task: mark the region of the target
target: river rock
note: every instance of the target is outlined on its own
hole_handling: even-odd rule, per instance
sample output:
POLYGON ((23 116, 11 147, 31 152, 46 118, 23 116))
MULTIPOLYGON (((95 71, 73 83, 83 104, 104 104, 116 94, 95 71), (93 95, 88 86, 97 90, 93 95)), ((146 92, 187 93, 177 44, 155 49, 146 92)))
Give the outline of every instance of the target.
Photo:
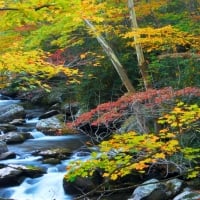
POLYGON ((9 104, 11 105, 7 105, 0 108, 0 119, 1 123, 4 123, 9 122, 15 119, 20 118, 24 118, 25 116, 25 111, 23 107, 19 105, 15 104, 9 104))
POLYGON ((161 184, 158 179, 151 179, 147 181, 146 181, 140 186, 135 189, 132 195, 128 200, 141 200, 145 199, 152 200, 166 200, 167 198, 167 196, 165 192, 165 185, 161 184))
POLYGON ((6 133, 12 131, 16 131, 17 129, 18 128, 14 125, 7 123, 3 123, 5 124, 0 124, 0 130, 4 133, 6 133))
POLYGON ((176 196, 173 200, 199 200, 200 199, 200 195, 199 191, 193 191, 187 190, 189 191, 185 191, 176 196))
POLYGON ((0 139, 7 143, 8 144, 12 144, 23 143, 26 139, 30 139, 34 137, 29 133, 23 133, 13 132, 9 132, 5 134, 0 136, 0 139))
POLYGON ((5 187, 6 185, 10 186, 14 185, 18 185, 23 181, 25 177, 29 177, 33 178, 38 177, 44 174, 45 172, 44 170, 38 167, 25 166, 21 165, 13 165, 9 164, 11 165, 5 166, 5 167, 0 169, 0 186, 4 186, 5 187))
POLYGON ((49 118, 45 119, 42 119, 37 122, 36 127, 37 130, 42 132, 48 135, 55 135, 58 131, 63 129, 64 128, 64 124, 63 123, 59 118, 60 114, 59 116, 53 116, 49 118))
POLYGON ((56 158, 47 158, 49 159, 44 159, 43 162, 45 164, 49 164, 54 165, 62 163, 61 162, 61 160, 56 158))
POLYGON ((45 159, 43 160, 50 159, 52 159, 50 158, 55 159, 62 160, 68 158, 72 155, 72 152, 68 149, 61 149, 63 148, 59 149, 59 148, 57 149, 53 149, 38 151, 33 152, 32 154, 36 156, 41 156, 45 159))
POLYGON ((183 180, 182 180, 175 178, 170 180, 169 180, 165 183, 166 187, 166 193, 169 198, 172 198, 173 197, 182 191, 185 185, 183 180))
POLYGON ((22 180, 19 179, 19 175, 23 172, 21 170, 16 168, 10 167, 6 167, 1 169, 0 170, 0 186, 11 185, 16 185, 20 184, 22 180))
POLYGON ((13 152, 7 151, 9 152, 1 153, 0 156, 0 160, 11 159, 16 157, 16 154, 13 152))

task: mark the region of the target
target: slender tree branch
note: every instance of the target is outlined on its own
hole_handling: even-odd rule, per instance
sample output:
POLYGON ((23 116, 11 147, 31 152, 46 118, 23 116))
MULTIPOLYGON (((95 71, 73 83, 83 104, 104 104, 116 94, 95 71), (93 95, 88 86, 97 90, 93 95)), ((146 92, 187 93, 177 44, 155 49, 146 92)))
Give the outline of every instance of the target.
POLYGON ((35 11, 39 10, 43 8, 48 8, 52 6, 55 6, 57 4, 46 4, 42 5, 33 9, 35 9, 35 11))
POLYGON ((18 8, 14 8, 4 7, 5 8, 0 8, 0 11, 18 11, 19 9, 18 8))
MULTIPOLYGON (((52 6, 55 6, 57 4, 46 4, 36 7, 31 8, 36 11, 37 11, 43 8, 48 8, 52 6)), ((0 11, 18 11, 21 9, 17 8, 12 7, 14 8, 10 7, 2 7, 4 8, 0 8, 0 11)))

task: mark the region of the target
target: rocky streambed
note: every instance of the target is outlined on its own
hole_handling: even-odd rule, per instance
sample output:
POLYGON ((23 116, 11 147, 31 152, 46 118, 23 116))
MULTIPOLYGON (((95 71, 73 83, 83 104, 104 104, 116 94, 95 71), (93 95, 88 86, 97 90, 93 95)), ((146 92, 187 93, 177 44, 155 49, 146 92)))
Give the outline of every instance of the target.
POLYGON ((50 117, 48 114, 46 120, 38 118, 44 113, 44 109, 35 109, 27 110, 23 108, 23 106, 19 105, 19 101, 15 101, 10 99, 0 100, 0 178, 0 198, 6 199, 25 200, 54 200, 68 200, 73 199, 72 195, 68 195, 63 188, 63 178, 66 171, 66 167, 71 160, 84 159, 90 154, 81 154, 79 150, 84 144, 87 138, 78 134, 75 135, 71 134, 64 136, 46 135, 42 132, 36 129, 37 125, 47 130, 46 127, 50 127, 51 131, 57 131, 51 128, 61 128, 58 120, 50 115, 50 117))

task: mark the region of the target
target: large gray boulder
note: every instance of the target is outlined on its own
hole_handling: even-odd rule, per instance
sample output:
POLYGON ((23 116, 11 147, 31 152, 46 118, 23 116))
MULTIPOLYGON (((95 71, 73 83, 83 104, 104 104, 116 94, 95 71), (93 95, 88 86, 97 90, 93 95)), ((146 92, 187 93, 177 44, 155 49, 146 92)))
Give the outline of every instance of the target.
POLYGON ((37 167, 30 166, 16 165, 11 165, 11 164, 9 165, 4 167, 0 169, 0 186, 4 186, 4 188, 7 184, 7 186, 18 185, 22 182, 25 177, 29 177, 33 178, 41 176, 45 173, 44 169, 37 167))
POLYGON ((36 129, 39 131, 43 132, 45 134, 49 135, 53 135, 57 133, 57 131, 62 130, 64 127, 64 122, 61 121, 59 116, 55 115, 57 116, 53 116, 49 118, 39 120, 36 125, 36 129))
POLYGON ((135 189, 132 195, 128 200, 141 200, 145 199, 152 200, 166 200, 167 198, 167 196, 165 192, 165 185, 164 185, 158 181, 160 180, 155 179, 151 179, 145 182, 140 186, 135 189))
POLYGON ((10 104, 12 105, 8 105, 1 107, 0 108, 0 122, 2 123, 6 123, 18 118, 24 118, 25 116, 25 111, 23 107, 19 105, 15 104, 10 104))
POLYGON ((32 139, 33 137, 30 133, 26 132, 28 133, 24 132, 26 133, 22 132, 23 133, 16 132, 12 131, 14 132, 9 132, 5 134, 1 135, 0 134, 0 139, 8 144, 15 144, 22 143, 27 139, 32 139))
POLYGON ((70 149, 60 148, 56 148, 58 149, 53 149, 41 150, 41 151, 39 150, 32 153, 33 155, 38 156, 42 156, 42 162, 46 164, 48 163, 49 164, 57 164, 61 162, 61 160, 63 160, 70 157, 72 155, 72 151, 70 149))
POLYGON ((156 179, 151 179, 145 182, 139 186, 135 189, 132 195, 128 200, 177 200, 199 200, 200 198, 200 193, 197 191, 191 190, 190 188, 186 187, 187 185, 184 181, 176 178, 173 178, 167 181, 160 181, 156 179))
POLYGON ((188 190, 184 191, 175 197, 173 200, 199 200, 200 198, 200 193, 197 191, 191 191, 189 190, 187 191, 188 190))
POLYGON ((0 170, 0 185, 12 185, 19 184, 22 182, 18 182, 19 175, 23 172, 21 170, 14 167, 5 167, 1 169, 0 170))
POLYGON ((7 151, 9 152, 1 153, 0 156, 0 160, 2 160, 11 159, 16 157, 16 154, 13 152, 7 151))

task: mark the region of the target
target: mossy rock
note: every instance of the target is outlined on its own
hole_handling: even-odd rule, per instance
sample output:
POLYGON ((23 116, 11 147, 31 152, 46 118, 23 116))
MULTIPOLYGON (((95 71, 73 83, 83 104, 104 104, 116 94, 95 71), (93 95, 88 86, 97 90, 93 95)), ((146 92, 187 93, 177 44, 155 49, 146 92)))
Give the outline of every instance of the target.
POLYGON ((59 159, 55 158, 47 158, 49 159, 44 159, 43 162, 45 164, 51 164, 54 165, 62 163, 61 162, 59 159))

